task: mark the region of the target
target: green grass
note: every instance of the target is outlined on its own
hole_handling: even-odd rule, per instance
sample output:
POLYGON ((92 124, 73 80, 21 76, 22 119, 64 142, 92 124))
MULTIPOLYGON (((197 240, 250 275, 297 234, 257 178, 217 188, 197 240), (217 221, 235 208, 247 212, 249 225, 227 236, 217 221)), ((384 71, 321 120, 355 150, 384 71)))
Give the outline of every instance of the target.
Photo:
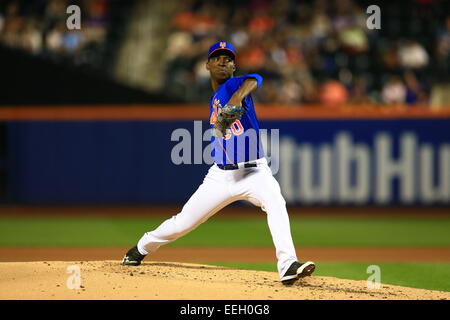
MULTIPOLYGON (((291 227, 294 243, 299 246, 450 246, 450 218, 328 218, 296 218, 291 218, 291 227)), ((46 218, 9 218, 1 217, 0 222, 0 246, 127 246, 137 241, 144 233, 157 227, 165 218, 46 218)), ((190 233, 169 245, 178 246, 272 246, 272 239, 264 216, 258 216, 254 218, 228 218, 214 217, 190 233)))
MULTIPOLYGON (((388 284, 425 289, 446 291, 450 292, 450 263, 379 263, 375 262, 367 263, 335 262, 323 262, 318 263, 314 275, 321 276, 330 276, 344 279, 359 280, 367 280, 372 273, 367 273, 367 269, 369 265, 379 265, 381 272, 381 283, 388 284)), ((205 262, 205 264, 217 265, 242 269, 269 271, 276 272, 276 263, 243 263, 239 262, 233 263, 211 262, 205 262)))
MULTIPOLYGON (((291 217, 291 228, 295 246, 361 246, 450 246, 450 218, 305 218, 291 217)), ((70 217, 66 218, 10 218, 0 217, 0 246, 128 246, 135 243, 146 232, 154 229, 168 217, 130 218, 105 217, 85 218, 70 217)), ((321 262, 314 274, 356 280, 365 280, 370 276, 365 272, 371 263, 381 266, 381 282, 388 284, 436 290, 450 291, 450 263, 381 263, 321 262)), ((253 218, 233 218, 214 217, 187 235, 170 244, 170 246, 272 246, 272 239, 264 215, 253 218)), ((248 269, 276 271, 276 263, 225 263, 209 261, 205 263, 248 269)))

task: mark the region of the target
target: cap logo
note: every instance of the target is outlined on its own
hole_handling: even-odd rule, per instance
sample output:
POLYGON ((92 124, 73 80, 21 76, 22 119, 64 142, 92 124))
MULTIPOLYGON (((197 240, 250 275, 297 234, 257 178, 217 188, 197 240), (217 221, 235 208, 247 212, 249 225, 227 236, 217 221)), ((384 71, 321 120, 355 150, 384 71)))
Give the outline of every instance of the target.
POLYGON ((225 48, 226 46, 226 42, 220 42, 220 46, 221 48, 225 48))

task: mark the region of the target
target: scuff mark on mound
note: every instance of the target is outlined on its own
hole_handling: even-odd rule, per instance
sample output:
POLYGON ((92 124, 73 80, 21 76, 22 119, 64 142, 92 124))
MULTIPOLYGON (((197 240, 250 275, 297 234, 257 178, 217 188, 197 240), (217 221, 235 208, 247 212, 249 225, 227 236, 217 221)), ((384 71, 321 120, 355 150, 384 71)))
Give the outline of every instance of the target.
POLYGON ((382 284, 380 289, 368 289, 365 281, 358 281, 317 276, 308 277, 297 281, 294 285, 286 287, 281 284, 277 273, 273 272, 242 270, 224 267, 173 262, 147 262, 137 267, 121 266, 119 261, 80 261, 70 262, 52 261, 50 262, 10 262, 0 263, 0 273, 2 277, 0 284, 0 299, 119 299, 210 300, 300 300, 337 299, 341 300, 374 299, 378 300, 385 299, 394 300, 413 299, 450 299, 450 293, 446 292, 402 287, 382 284), (68 266, 78 266, 80 271, 81 285, 79 289, 69 289, 67 285, 68 279, 72 274, 68 273, 68 266))

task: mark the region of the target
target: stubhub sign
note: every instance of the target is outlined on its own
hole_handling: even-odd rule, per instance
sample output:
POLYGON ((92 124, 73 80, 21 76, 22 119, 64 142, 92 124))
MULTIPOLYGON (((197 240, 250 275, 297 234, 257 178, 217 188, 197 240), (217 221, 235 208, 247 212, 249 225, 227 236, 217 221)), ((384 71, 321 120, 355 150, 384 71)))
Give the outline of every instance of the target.
MULTIPOLYGON (((210 141, 203 133, 210 128, 207 120, 199 124, 194 121, 118 121, 44 121, 8 122, 7 127, 7 159, 2 162, 8 173, 7 191, 0 200, 7 203, 50 204, 184 204, 200 185, 210 165, 204 156, 210 141), (184 161, 174 161, 174 153, 178 158, 184 161), (183 133, 174 138, 174 132, 183 133)), ((450 119, 400 119, 356 120, 312 120, 260 121, 262 141, 271 168, 289 205, 450 205, 450 119)))
POLYGON ((449 126, 436 122, 434 127, 424 126, 417 121, 402 121, 401 125, 383 127, 383 121, 368 121, 364 127, 352 125, 357 121, 346 121, 339 123, 339 130, 334 122, 323 123, 314 127, 306 123, 297 127, 297 132, 293 133, 288 130, 280 130, 280 144, 279 159, 270 159, 279 162, 276 176, 287 202, 301 204, 376 204, 380 205, 393 204, 450 204, 450 151, 449 126), (330 125, 337 130, 329 130, 330 125), (326 128, 323 132, 319 128, 326 128), (346 129, 341 128, 345 125, 346 129))

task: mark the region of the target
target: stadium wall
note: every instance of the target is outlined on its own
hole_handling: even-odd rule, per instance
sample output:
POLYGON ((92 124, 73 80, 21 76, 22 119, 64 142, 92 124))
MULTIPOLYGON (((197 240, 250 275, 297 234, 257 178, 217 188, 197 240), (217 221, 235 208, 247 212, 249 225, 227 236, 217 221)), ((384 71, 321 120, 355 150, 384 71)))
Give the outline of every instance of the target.
MULTIPOLYGON (((200 184, 209 167, 208 148, 209 142, 207 130, 210 124, 205 118, 205 108, 163 106, 159 108, 119 108, 85 109, 80 113, 73 113, 64 108, 56 109, 4 109, 0 116, 5 128, 7 152, 2 161, 8 177, 7 193, 2 202, 25 204, 161 204, 184 203, 200 184)), ((272 170, 280 184, 288 205, 414 205, 429 206, 450 205, 450 117, 447 113, 433 114, 426 112, 419 116, 414 109, 387 115, 379 112, 349 116, 335 111, 316 108, 287 118, 283 116, 284 108, 264 108, 261 124, 263 139, 272 170)))

